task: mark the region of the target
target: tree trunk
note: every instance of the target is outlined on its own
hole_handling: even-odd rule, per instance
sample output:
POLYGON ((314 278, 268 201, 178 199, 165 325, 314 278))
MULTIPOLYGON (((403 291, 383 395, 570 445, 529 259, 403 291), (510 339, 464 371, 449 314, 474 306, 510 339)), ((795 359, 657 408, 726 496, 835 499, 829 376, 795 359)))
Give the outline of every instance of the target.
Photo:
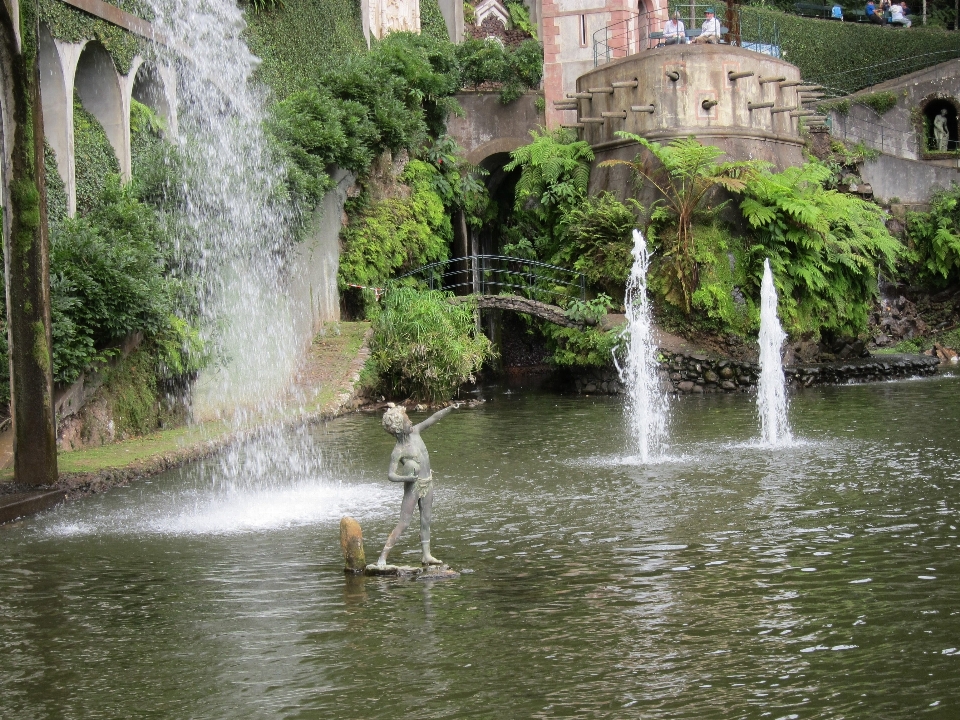
POLYGON ((36 0, 26 0, 20 7, 20 47, 17 42, 15 21, 4 2, 0 12, 4 73, 10 81, 6 111, 12 117, 13 137, 3 138, 10 153, 10 166, 5 173, 11 184, 5 193, 4 242, 7 282, 7 302, 14 446, 14 472, 16 482, 32 485, 49 485, 57 480, 56 444, 53 399, 49 272, 49 249, 44 168, 44 148, 38 62, 38 16, 36 0))

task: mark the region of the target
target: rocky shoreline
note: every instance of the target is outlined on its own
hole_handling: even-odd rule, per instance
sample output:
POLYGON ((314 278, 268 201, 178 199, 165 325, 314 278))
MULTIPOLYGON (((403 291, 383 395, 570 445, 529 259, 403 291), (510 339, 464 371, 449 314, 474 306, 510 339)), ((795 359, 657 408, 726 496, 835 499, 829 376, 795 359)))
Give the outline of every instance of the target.
MULTIPOLYGON (((871 356, 840 361, 787 366, 784 370, 788 386, 805 387, 870 382, 930 375, 935 374, 941 362, 937 356, 903 354, 871 356)), ((681 394, 697 394, 746 392, 755 388, 759 375, 759 367, 757 363, 726 358, 712 358, 705 354, 661 351, 661 374, 665 391, 681 394)), ((579 372, 573 379, 573 386, 578 394, 618 394, 624 391, 614 367, 579 372)))

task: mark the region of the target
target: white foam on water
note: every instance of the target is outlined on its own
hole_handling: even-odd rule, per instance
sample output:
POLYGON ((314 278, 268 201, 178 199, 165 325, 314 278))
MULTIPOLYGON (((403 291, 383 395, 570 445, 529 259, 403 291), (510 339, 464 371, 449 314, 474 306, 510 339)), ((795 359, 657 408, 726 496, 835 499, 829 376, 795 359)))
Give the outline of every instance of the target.
POLYGON ((82 521, 71 518, 56 519, 40 529, 42 535, 59 538, 104 535, 216 536, 273 531, 296 527, 339 522, 342 516, 351 515, 359 519, 382 517, 396 512, 397 496, 383 483, 350 484, 329 480, 301 482, 281 488, 238 490, 223 490, 215 488, 192 489, 160 494, 145 499, 128 493, 129 506, 104 511, 92 517, 87 513, 82 521))

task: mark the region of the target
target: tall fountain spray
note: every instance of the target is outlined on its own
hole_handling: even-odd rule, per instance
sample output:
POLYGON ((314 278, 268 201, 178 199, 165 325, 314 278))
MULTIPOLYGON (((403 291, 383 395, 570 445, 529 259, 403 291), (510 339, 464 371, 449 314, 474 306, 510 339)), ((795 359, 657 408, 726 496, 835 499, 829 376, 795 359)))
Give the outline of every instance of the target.
POLYGON ((627 391, 626 418, 633 449, 641 462, 645 463, 661 453, 666 434, 667 400, 660 383, 657 358, 657 347, 653 334, 653 322, 650 302, 647 293, 647 273, 649 265, 649 254, 643 234, 636 228, 633 232, 634 244, 633 251, 634 263, 627 283, 625 300, 627 323, 624 333, 626 344, 626 356, 623 366, 617 363, 618 372, 627 391))
POLYGON ((772 446, 782 446, 790 443, 792 437, 788 422, 787 403, 785 388, 786 383, 782 365, 781 348, 787 336, 782 328, 777 315, 777 295, 768 258, 764 263, 764 271, 761 288, 761 319, 759 339, 759 353, 760 375, 759 379, 757 405, 760 421, 761 439, 764 444, 772 446))
POLYGON ((288 384, 302 341, 293 330, 295 310, 286 299, 283 244, 288 232, 288 207, 276 199, 282 195, 282 171, 272 159, 262 127, 266 98, 250 81, 257 62, 241 36, 245 24, 236 0, 152 0, 155 29, 165 38, 175 57, 165 60, 176 66, 179 104, 179 150, 183 157, 182 214, 177 220, 178 242, 185 273, 197 279, 197 299, 204 322, 202 332, 221 360, 217 369, 202 374, 194 391, 194 413, 201 418, 217 415, 240 422, 246 409, 264 409, 288 384))

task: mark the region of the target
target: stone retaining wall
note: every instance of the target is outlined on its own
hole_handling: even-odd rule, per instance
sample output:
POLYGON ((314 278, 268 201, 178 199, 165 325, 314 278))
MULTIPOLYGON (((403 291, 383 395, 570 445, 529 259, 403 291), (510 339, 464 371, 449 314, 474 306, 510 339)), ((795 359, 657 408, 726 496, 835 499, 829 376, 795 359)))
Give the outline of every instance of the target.
MULTIPOLYGON (((759 376, 759 368, 756 363, 709 357, 705 355, 662 352, 661 374, 664 390, 684 394, 734 392, 748 391, 755 387, 759 376)), ((784 368, 788 385, 802 387, 821 385, 869 382, 934 374, 939 363, 938 358, 921 355, 881 355, 841 362, 791 366, 784 368)), ((573 379, 577 393, 596 394, 618 394, 624 390, 615 369, 611 367, 578 373, 573 379)))

